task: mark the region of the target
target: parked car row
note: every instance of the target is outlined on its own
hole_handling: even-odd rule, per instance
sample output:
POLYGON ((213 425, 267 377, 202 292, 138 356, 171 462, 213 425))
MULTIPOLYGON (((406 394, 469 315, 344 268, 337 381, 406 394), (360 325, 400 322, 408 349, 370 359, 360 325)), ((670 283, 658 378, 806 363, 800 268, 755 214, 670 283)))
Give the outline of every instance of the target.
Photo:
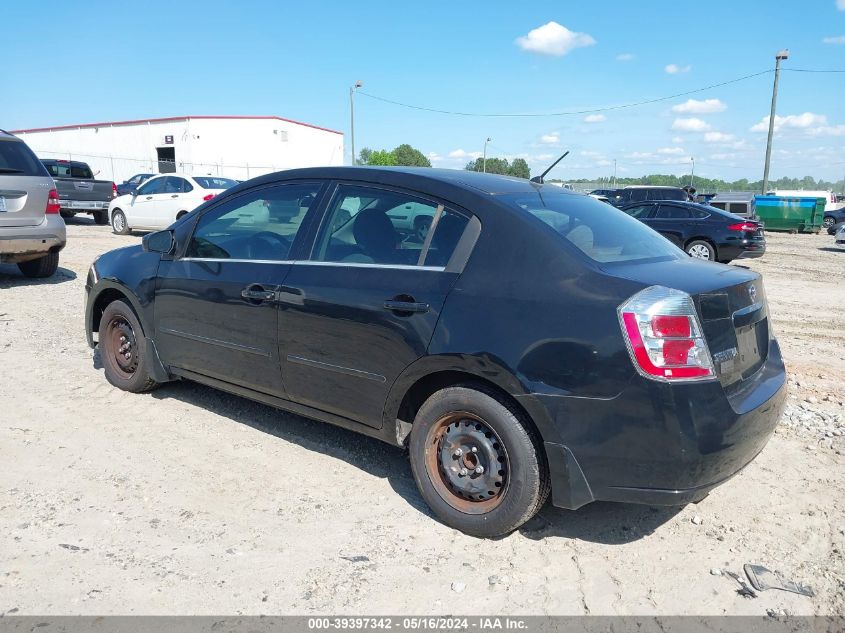
POLYGON ((108 223, 108 205, 117 194, 115 185, 112 181, 96 180, 90 167, 84 162, 65 160, 42 159, 41 162, 53 178, 59 199, 61 217, 70 218, 78 213, 91 214, 96 224, 104 225, 108 223))

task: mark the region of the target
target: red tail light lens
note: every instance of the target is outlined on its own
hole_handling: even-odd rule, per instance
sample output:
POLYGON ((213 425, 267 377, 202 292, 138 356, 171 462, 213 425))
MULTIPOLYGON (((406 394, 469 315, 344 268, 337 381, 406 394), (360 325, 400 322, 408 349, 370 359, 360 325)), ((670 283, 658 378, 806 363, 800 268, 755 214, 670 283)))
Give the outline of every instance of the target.
POLYGON ((733 231, 738 231, 742 232, 749 231, 755 231, 758 229, 758 225, 756 223, 746 222, 736 223, 728 225, 728 230, 733 231))
POLYGON ((205 201, 208 201, 215 197, 215 194, 208 194, 202 198, 204 202, 205 201))
POLYGON ((701 380, 715 377, 711 357, 691 297, 682 291, 658 286, 652 286, 633 296, 618 309, 621 327, 633 363, 640 374, 651 379, 665 381, 701 380))
POLYGON ((48 194, 48 198, 46 207, 45 212, 47 214, 58 214, 60 211, 60 202, 57 190, 51 189, 48 194))
POLYGON ((113 198, 119 197, 118 196, 118 192, 117 187, 115 183, 112 183, 112 192, 113 198))

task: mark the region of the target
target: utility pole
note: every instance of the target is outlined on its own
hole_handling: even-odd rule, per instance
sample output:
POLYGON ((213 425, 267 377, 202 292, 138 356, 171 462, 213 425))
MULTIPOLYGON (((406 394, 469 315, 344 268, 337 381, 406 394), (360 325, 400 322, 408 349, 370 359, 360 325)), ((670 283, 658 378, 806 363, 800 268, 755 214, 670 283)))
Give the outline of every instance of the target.
POLYGON ((694 187, 693 186, 694 180, 694 172, 695 164, 694 157, 690 157, 691 163, 692 163, 690 181, 690 188, 694 187))
POLYGON ((617 159, 614 159, 613 162, 614 166, 613 179, 613 188, 615 189, 617 186, 617 159))
POLYGON ((781 60, 788 59, 789 49, 782 49, 775 54, 776 63, 769 123, 767 145, 765 160, 762 194, 767 194, 769 177, 771 152, 776 111, 776 105, 778 89, 781 60))
POLYGON ((349 89, 350 109, 350 137, 352 157, 350 165, 355 166, 357 162, 356 158, 355 149, 354 122, 354 90, 363 86, 363 82, 359 80, 349 89))
POLYGON ((484 144, 483 159, 483 173, 486 173, 486 159, 487 143, 491 141, 492 139, 491 137, 487 137, 484 144))

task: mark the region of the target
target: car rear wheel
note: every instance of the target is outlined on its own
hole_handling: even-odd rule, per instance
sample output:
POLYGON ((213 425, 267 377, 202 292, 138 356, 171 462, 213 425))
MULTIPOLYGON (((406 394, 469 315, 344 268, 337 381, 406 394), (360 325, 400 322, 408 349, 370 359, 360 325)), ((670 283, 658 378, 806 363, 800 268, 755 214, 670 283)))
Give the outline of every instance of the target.
POLYGON ((412 429, 409 448, 412 471, 421 494, 436 515, 449 526, 475 536, 492 537, 508 534, 533 517, 546 501, 549 491, 549 476, 539 439, 531 426, 512 410, 504 399, 480 386, 467 385, 446 388, 430 396, 417 413, 412 429))
POLYGON ((94 211, 93 216, 95 224, 100 225, 105 225, 109 224, 108 211, 94 211))
POLYGON ((715 250, 712 245, 705 241, 701 240, 694 240, 687 245, 685 250, 689 256, 694 258, 712 261, 716 260, 716 255, 715 250))
POLYGON ((75 212, 62 210, 60 213, 61 217, 65 219, 69 219, 74 217, 75 216, 75 212))
POLYGON ((57 271, 59 260, 59 252, 51 252, 46 255, 38 259, 17 263, 18 267, 22 274, 31 278, 42 278, 51 277, 57 271))
POLYGON ((112 214, 111 223, 114 234, 125 235, 130 234, 130 229, 126 220, 124 213, 119 209, 115 209, 112 214))
POLYGON ((99 326, 99 348, 106 378, 112 385, 126 391, 138 393, 155 388, 158 384, 151 376, 149 370, 149 362, 146 355, 146 340, 140 324, 135 314, 125 301, 117 300, 109 304, 103 312, 99 326))
POLYGON ((823 218, 823 228, 828 229, 835 225, 835 221, 833 217, 828 216, 823 218))

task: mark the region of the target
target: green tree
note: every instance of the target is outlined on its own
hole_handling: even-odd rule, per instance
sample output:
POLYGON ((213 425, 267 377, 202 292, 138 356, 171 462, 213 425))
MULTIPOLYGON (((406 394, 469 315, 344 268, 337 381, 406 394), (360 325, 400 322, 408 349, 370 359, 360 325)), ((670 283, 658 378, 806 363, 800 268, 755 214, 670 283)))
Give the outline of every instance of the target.
POLYGON ((466 165, 465 170, 481 172, 484 171, 495 174, 508 175, 511 167, 507 159, 493 158, 487 158, 486 163, 486 169, 484 160, 481 158, 477 158, 466 165))
POLYGON ((393 164, 401 166, 432 167, 429 159, 421 152, 408 144, 401 144, 392 151, 396 162, 393 164))
POLYGON ((373 153, 373 150, 365 147, 360 151, 358 161, 357 159, 356 164, 361 165, 367 165, 370 163, 371 157, 373 153))
POLYGON ((526 161, 521 158, 517 158, 512 161, 508 174, 512 176, 526 179, 530 179, 530 169, 526 161))
POLYGON ((385 150, 375 150, 370 153, 368 162, 365 164, 373 166, 392 166, 397 165, 396 157, 393 152, 389 152, 385 150))

